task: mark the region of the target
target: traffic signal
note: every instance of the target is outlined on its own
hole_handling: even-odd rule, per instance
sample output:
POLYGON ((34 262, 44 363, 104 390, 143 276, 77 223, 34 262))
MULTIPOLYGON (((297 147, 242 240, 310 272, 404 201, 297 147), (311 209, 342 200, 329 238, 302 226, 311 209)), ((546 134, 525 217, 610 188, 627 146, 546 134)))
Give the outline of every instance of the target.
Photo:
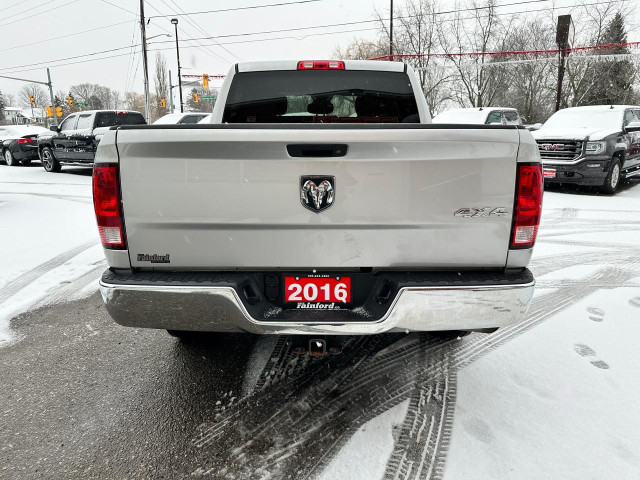
POLYGON ((58 117, 62 117, 63 114, 62 109, 60 106, 57 106, 56 109, 56 116, 58 117))
POLYGON ((46 108, 46 113, 47 117, 53 117, 53 111, 52 107, 48 106, 46 108))
POLYGON ((164 98, 161 98, 160 101, 161 107, 164 108, 166 107, 166 102, 164 98))
POLYGON ((208 74, 203 74, 202 78, 203 82, 203 86, 204 88, 208 88, 209 85, 208 74))
POLYGON ((70 94, 67 98, 67 102, 69 106, 73 105, 74 101, 73 97, 70 94))
POLYGON ((33 94, 29 94, 29 100, 31 104, 34 104, 35 102, 34 96, 33 94))
POLYGON ((194 103, 198 103, 199 99, 198 101, 198 93, 194 92, 193 93, 193 97, 194 103))

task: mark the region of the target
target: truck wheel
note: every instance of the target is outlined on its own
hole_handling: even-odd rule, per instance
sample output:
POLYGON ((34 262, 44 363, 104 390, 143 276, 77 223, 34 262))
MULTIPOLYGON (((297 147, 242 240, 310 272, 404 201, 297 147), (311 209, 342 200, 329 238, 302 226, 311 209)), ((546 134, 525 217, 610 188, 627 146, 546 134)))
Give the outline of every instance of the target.
POLYGON ((55 158, 53 153, 49 147, 44 147, 41 152, 42 165, 47 172, 58 172, 61 170, 61 166, 59 162, 55 158))
POLYGON ((427 333, 433 337, 440 338, 455 339, 459 337, 464 337, 470 334, 472 331, 452 330, 448 330, 444 331, 432 331, 427 333))
POLYGON ((610 170, 606 178, 604 183, 600 189, 601 192, 609 194, 613 194, 615 193, 620 182, 621 170, 620 165, 620 161, 618 157, 614 157, 610 170))
POLYGON ((4 153, 4 157, 7 165, 10 166, 16 166, 20 163, 14 158, 9 149, 6 149, 4 153))

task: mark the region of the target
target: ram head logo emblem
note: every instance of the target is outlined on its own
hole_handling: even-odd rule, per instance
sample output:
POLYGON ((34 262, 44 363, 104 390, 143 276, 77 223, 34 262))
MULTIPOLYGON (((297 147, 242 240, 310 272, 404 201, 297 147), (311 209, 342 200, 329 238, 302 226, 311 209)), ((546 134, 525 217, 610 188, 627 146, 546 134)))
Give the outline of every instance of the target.
POLYGON ((335 195, 335 177, 331 176, 302 176, 300 180, 300 197, 302 205, 313 212, 318 213, 330 207, 333 203, 335 195))

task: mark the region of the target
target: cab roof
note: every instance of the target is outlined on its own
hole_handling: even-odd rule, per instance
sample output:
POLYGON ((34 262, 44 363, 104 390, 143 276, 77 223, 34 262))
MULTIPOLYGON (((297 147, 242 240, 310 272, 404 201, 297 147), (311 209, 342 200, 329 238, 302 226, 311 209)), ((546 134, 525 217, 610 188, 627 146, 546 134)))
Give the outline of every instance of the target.
MULTIPOLYGON (((297 60, 262 61, 250 62, 244 62, 236 64, 235 68, 236 72, 246 72, 292 70, 298 70, 298 63, 301 61, 314 61, 314 59, 301 59, 297 60)), ((389 71, 392 72, 402 72, 406 71, 406 64, 399 62, 368 60, 340 60, 344 65, 345 70, 389 71)))

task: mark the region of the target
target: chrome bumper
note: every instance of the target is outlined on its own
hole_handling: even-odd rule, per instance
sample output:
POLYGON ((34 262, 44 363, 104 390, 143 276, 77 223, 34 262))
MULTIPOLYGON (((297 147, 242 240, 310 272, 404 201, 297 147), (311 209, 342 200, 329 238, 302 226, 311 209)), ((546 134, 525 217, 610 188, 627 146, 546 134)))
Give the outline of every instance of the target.
POLYGON ((115 285, 100 280, 100 290, 108 312, 117 323, 125 326, 149 328, 219 332, 248 332, 258 334, 372 334, 395 331, 473 330, 508 326, 519 322, 527 311, 533 295, 535 282, 505 285, 407 287, 400 289, 384 317, 376 321, 332 321, 328 310, 326 321, 302 322, 278 321, 277 317, 269 321, 252 319, 234 288, 204 286, 115 285))

